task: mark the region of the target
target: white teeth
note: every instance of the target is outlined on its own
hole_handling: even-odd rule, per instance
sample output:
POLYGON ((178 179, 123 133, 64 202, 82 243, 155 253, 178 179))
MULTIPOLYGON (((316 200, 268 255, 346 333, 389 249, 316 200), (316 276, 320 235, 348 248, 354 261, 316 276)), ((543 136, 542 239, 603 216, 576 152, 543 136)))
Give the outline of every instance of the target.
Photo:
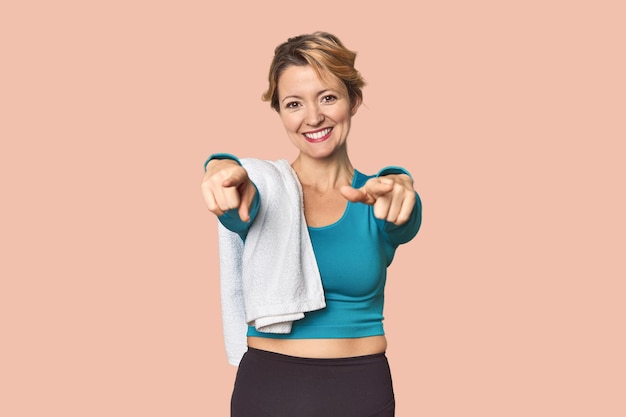
POLYGON ((328 134, 331 130, 331 128, 327 128, 323 130, 318 132, 312 133, 305 133, 305 135, 307 138, 314 139, 319 139, 323 137, 328 134))

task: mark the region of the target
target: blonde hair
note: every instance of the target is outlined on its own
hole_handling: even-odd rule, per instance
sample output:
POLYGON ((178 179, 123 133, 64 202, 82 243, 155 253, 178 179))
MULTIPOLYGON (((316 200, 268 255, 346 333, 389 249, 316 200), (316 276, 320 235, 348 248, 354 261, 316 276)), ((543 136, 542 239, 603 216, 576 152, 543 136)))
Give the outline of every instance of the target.
POLYGON ((279 77, 288 66, 301 66, 310 65, 322 80, 329 80, 329 73, 341 80, 347 91, 352 106, 362 101, 362 88, 365 83, 359 72, 355 69, 354 64, 356 57, 356 53, 347 49, 338 38, 331 34, 317 31, 311 34, 300 35, 289 39, 274 49, 274 54, 269 73, 269 86, 267 91, 263 94, 262 99, 270 102, 272 108, 278 112, 280 111, 277 87, 279 77))

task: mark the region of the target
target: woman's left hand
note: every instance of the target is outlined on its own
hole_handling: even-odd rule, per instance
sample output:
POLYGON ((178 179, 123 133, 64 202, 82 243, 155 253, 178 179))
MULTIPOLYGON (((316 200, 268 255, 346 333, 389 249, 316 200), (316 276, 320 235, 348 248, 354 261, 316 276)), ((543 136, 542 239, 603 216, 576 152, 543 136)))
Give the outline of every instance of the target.
POLYGON ((405 223, 409 220, 416 202, 416 198, 412 180, 407 174, 393 174, 369 179, 364 186, 358 189, 348 186, 341 187, 340 191, 343 196, 350 201, 363 203, 374 206, 374 214, 376 218, 383 219, 396 225, 401 225, 405 223))

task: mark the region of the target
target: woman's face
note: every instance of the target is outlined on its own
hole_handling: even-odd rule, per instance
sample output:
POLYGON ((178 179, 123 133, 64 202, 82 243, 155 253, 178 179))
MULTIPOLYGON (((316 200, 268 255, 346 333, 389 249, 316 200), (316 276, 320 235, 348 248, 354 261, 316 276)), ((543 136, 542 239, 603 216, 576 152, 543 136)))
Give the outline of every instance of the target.
POLYGON ((337 153, 346 151, 346 141, 350 128, 351 116, 356 113, 360 102, 352 107, 345 87, 339 79, 331 75, 328 81, 320 80, 312 66, 288 66, 280 76, 277 83, 279 104, 280 108, 279 115, 289 137, 293 144, 299 149, 300 153, 313 158, 320 159, 331 157, 337 153))

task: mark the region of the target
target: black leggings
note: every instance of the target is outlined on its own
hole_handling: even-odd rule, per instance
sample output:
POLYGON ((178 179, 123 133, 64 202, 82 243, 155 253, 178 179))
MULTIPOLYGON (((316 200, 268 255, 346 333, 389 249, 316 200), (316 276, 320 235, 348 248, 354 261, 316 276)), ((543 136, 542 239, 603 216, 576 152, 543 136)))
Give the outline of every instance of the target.
POLYGON ((231 404, 231 417, 393 417, 395 413, 395 403, 392 382, 388 362, 384 353, 357 357, 333 359, 316 359, 296 357, 250 348, 245 354, 238 368, 231 404))

